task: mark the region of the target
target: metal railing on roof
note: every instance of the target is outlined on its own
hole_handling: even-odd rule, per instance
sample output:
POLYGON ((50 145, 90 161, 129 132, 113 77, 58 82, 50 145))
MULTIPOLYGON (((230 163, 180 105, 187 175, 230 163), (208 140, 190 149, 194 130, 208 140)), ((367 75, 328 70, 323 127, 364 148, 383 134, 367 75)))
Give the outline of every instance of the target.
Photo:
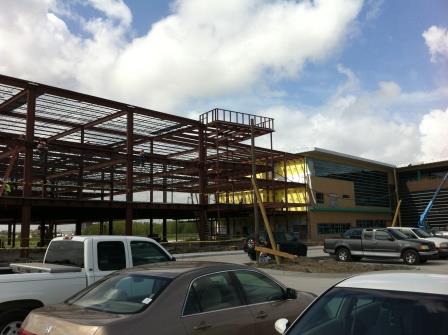
POLYGON ((203 124, 207 124, 218 121, 233 123, 241 125, 251 125, 251 121, 253 118, 255 127, 263 128, 270 130, 274 130, 274 119, 269 117, 260 116, 252 114, 245 113, 222 109, 216 108, 200 115, 200 122, 203 124))

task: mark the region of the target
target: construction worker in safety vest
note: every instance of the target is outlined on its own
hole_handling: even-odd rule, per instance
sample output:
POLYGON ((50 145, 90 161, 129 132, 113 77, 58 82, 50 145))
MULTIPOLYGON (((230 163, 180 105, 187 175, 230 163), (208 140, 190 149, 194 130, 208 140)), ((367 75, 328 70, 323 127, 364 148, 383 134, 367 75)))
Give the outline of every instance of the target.
POLYGON ((5 180, 4 184, 3 185, 3 189, 4 193, 6 196, 10 194, 12 190, 10 183, 8 180, 5 180))

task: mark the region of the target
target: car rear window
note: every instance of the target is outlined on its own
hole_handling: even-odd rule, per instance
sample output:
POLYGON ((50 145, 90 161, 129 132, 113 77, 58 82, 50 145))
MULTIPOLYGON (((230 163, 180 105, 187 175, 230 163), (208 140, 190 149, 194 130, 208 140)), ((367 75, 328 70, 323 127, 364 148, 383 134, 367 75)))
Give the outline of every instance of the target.
POLYGON ((59 241, 52 241, 49 246, 45 258, 44 263, 65 265, 72 266, 84 267, 84 246, 83 242, 79 241, 67 240, 63 240, 59 241))
POLYGON ((67 301, 66 303, 72 305, 88 309, 117 314, 132 314, 140 312, 152 303, 168 285, 172 279, 163 277, 148 276, 131 274, 132 275, 116 275, 108 278, 86 289, 67 301))

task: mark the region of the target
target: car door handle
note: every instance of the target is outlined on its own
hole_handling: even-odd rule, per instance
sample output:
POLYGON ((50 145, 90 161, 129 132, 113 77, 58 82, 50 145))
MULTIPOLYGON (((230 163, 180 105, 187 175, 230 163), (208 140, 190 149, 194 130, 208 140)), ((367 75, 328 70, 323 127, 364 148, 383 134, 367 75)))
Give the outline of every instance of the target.
POLYGON ((259 311, 261 312, 257 313, 255 317, 258 319, 264 319, 269 315, 265 312, 263 311, 259 311))
POLYGON ((205 322, 202 322, 198 325, 193 327, 193 330, 197 330, 201 331, 206 330, 212 327, 211 326, 211 325, 206 324, 205 322))

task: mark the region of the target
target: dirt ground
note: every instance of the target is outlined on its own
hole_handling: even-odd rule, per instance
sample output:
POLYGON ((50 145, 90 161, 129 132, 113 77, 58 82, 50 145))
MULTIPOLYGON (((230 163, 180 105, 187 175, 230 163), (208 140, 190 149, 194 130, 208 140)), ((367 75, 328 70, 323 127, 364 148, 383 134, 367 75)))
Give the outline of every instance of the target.
MULTIPOLYGON (((347 273, 345 274, 377 271, 392 270, 412 270, 413 267, 404 265, 386 264, 373 264, 358 262, 339 262, 332 258, 318 259, 320 258, 298 258, 296 261, 289 261, 283 260, 280 265, 275 264, 275 259, 266 264, 259 264, 258 267, 263 268, 289 271, 293 271, 311 273, 347 273)), ((257 266, 255 262, 249 264, 255 266, 257 266)))

